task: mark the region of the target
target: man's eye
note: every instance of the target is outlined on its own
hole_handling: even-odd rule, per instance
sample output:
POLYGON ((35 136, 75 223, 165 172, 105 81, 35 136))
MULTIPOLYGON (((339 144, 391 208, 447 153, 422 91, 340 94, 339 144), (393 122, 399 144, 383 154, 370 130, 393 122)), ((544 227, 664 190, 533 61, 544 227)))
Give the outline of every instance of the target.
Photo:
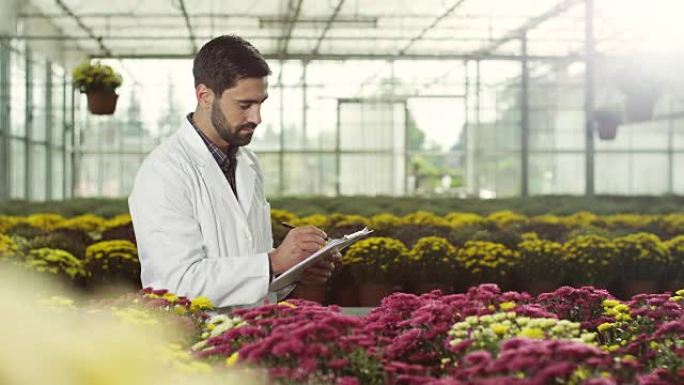
POLYGON ((240 104, 240 108, 244 110, 249 109, 249 107, 252 105, 250 104, 240 104))

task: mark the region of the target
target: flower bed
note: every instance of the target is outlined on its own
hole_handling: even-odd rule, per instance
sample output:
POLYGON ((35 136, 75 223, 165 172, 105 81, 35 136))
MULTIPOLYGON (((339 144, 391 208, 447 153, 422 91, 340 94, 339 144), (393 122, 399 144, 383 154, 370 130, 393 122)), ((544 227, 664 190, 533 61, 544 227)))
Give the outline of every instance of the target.
MULTIPOLYGON (((276 384, 509 385, 547 385, 566 384, 589 385, 664 385, 684 383, 684 290, 660 294, 640 294, 622 302, 607 291, 590 287, 566 287, 536 296, 514 291, 503 292, 496 284, 484 284, 471 287, 463 293, 446 295, 436 291, 420 295, 396 293, 383 299, 382 304, 363 317, 345 315, 338 306, 325 307, 312 302, 294 299, 275 304, 211 315, 211 302, 205 298, 189 299, 166 291, 149 288, 114 299, 78 304, 63 296, 54 296, 25 277, 15 277, 3 266, 0 287, 9 292, 12 284, 20 290, 16 303, 1 298, 8 315, 33 320, 22 309, 50 308, 52 313, 42 313, 39 319, 52 318, 49 336, 80 335, 77 330, 61 330, 66 325, 56 315, 65 314, 88 325, 112 316, 119 324, 102 329, 117 334, 131 325, 147 333, 166 331, 165 343, 158 340, 144 351, 158 351, 168 367, 187 381, 189 372, 202 384, 208 373, 232 379, 246 377, 265 384, 264 375, 276 384), (29 294, 43 299, 28 299, 29 294)), ((0 348, 0 364, 17 355, 11 343, 0 348)), ((73 357, 69 367, 85 367, 85 356, 69 351, 73 357)), ((117 378, 129 378, 134 369, 128 366, 118 369, 117 378)), ((135 356, 132 352, 119 354, 135 356)), ((138 349, 140 344, 130 343, 138 349)))
MULTIPOLYGON (((345 251, 344 266, 337 271, 332 287, 348 288, 372 283, 390 285, 382 293, 400 288, 417 293, 434 287, 462 289, 481 282, 494 282, 507 289, 528 290, 533 293, 552 290, 564 284, 580 286, 589 284, 610 289, 621 298, 640 291, 655 292, 673 288, 684 282, 684 234, 684 215, 616 215, 600 216, 585 212, 564 216, 549 215, 530 217, 506 211, 496 212, 487 216, 456 212, 442 216, 420 211, 401 217, 386 213, 367 217, 340 214, 299 217, 283 210, 272 210, 274 236, 277 244, 288 230, 278 224, 284 220, 301 225, 313 224, 336 236, 367 226, 374 228, 376 237, 363 240, 345 251)), ((139 266, 130 216, 122 215, 109 219, 88 214, 70 218, 48 213, 22 217, 0 216, 0 259, 8 259, 21 266, 58 275, 80 287, 90 288, 115 282, 139 285, 139 266)))

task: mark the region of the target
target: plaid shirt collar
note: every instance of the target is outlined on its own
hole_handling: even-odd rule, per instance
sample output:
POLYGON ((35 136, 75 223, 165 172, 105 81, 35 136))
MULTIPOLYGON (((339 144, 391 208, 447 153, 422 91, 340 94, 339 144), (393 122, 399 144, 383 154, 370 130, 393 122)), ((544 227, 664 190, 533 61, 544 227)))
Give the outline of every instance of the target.
POLYGON ((200 136, 209 150, 212 155, 217 162, 220 168, 225 172, 230 166, 230 165, 236 161, 236 154, 239 147, 235 146, 230 146, 227 151, 224 151, 217 146, 207 138, 205 134, 196 126, 192 118, 192 112, 187 115, 188 120, 196 131, 200 136))

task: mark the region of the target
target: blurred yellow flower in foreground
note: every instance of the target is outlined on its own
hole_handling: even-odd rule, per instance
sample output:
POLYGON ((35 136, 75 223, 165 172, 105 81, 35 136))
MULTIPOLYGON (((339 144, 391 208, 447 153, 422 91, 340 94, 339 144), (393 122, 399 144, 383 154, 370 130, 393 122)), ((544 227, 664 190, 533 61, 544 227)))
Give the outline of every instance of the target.
MULTIPOLYGON (((71 293, 60 293, 52 287, 41 284, 25 273, 3 265, 0 269, 0 308, 4 310, 0 323, 0 377, 3 385, 29 385, 40 384, 63 385, 119 385, 220 384, 255 384, 254 376, 243 370, 226 369, 222 366, 213 367, 194 358, 181 347, 171 344, 165 334, 172 331, 141 325, 135 322, 122 322, 118 316, 106 311, 59 311, 52 306, 45 306, 45 298, 71 306, 73 302, 62 300, 77 297, 71 293), (37 293, 46 293, 42 301, 37 293)), ((123 318, 133 315, 128 311, 123 318)))

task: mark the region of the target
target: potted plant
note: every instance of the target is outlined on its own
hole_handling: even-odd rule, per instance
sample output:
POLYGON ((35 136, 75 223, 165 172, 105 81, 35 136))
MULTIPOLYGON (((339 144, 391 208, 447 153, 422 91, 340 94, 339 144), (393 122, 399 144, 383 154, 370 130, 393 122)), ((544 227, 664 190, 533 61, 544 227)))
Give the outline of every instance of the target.
POLYGON ((624 102, 625 117, 628 122, 640 122, 648 120, 652 118, 655 105, 661 93, 662 87, 662 83, 651 74, 646 73, 644 69, 633 65, 621 69, 617 74, 615 80, 618 87, 625 97, 624 102))
POLYGON ((414 286, 416 293, 421 294, 435 289, 439 289, 446 294, 451 291, 451 285, 457 275, 456 251, 455 247, 451 245, 447 239, 440 237, 430 236, 419 239, 408 254, 408 267, 407 272, 414 286))
POLYGON ((615 265, 619 268, 621 278, 625 287, 625 298, 629 298, 636 294, 645 293, 651 294, 656 293, 660 282, 666 278, 668 268, 672 267, 671 254, 667 244, 661 241, 657 235, 649 233, 635 233, 614 239, 614 243, 618 249, 619 255, 615 265))
POLYGON ((102 64, 98 62, 84 62, 73 69, 72 74, 72 79, 74 87, 78 88, 81 93, 85 93, 88 98, 88 108, 91 113, 98 115, 110 115, 114 113, 118 96, 115 91, 122 83, 122 79, 121 75, 115 72, 110 66, 102 64))
POLYGON ((371 237, 352 244, 343 256, 342 263, 344 267, 348 269, 350 274, 358 285, 358 298, 360 306, 377 306, 384 297, 392 293, 403 269, 408 251, 405 245, 399 240, 386 237, 371 237))
POLYGON ((519 260, 514 269, 520 282, 527 292, 535 296, 545 292, 551 292, 561 286, 565 269, 563 262, 563 249, 560 243, 540 238, 538 234, 534 233, 527 233, 523 235, 523 241, 516 246, 519 253, 519 260))
POLYGON ((596 121, 596 125, 599 137, 602 140, 611 140, 615 139, 617 132, 618 126, 622 123, 622 119, 621 115, 617 112, 611 110, 597 109, 594 113, 594 120, 596 121))

